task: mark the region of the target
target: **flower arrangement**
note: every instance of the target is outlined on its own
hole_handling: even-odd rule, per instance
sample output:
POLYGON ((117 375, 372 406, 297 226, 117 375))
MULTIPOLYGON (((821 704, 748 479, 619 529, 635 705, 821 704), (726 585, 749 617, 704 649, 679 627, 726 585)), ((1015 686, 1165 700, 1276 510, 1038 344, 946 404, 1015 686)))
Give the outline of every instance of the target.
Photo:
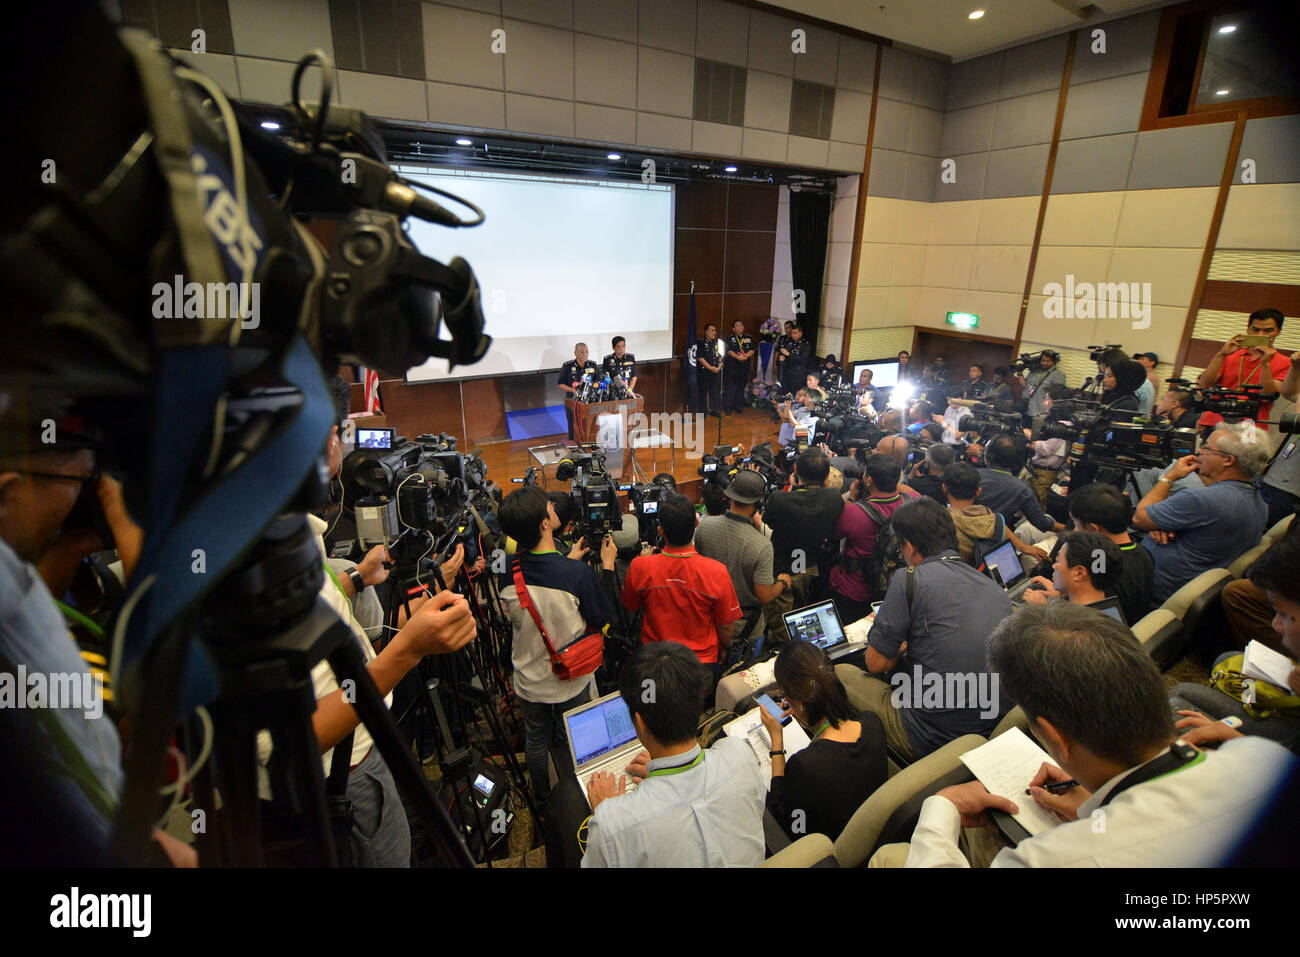
POLYGON ((750 403, 753 407, 770 408, 773 398, 782 392, 779 382, 770 382, 759 380, 755 380, 748 386, 750 403))
POLYGON ((783 327, 781 321, 775 317, 770 317, 761 324, 759 331, 759 336, 761 341, 770 342, 776 341, 782 333, 783 327))

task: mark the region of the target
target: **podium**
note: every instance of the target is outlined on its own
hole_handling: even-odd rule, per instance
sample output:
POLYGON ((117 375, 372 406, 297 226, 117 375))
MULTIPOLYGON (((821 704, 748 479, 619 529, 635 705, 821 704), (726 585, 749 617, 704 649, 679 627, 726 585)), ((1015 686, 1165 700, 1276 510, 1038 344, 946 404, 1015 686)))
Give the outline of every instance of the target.
POLYGON ((620 478, 630 473, 631 446, 628 440, 627 424, 629 416, 643 411, 644 399, 640 395, 629 398, 595 403, 584 403, 573 400, 566 400, 565 404, 573 416, 575 440, 581 443, 598 443, 607 450, 606 467, 611 477, 620 478), (616 429, 612 420, 602 417, 617 416, 618 420, 616 429))

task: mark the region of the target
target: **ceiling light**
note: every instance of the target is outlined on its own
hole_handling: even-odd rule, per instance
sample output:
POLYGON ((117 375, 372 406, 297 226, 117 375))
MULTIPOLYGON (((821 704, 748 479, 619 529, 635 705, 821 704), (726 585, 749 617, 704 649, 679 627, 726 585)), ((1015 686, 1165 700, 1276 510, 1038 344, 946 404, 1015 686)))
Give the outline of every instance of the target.
POLYGON ((735 166, 725 166, 725 172, 730 173, 736 173, 739 169, 735 166))
POLYGON ((1228 34, 1233 32, 1237 29, 1236 25, 1229 24, 1224 26, 1220 27, 1218 32, 1221 34, 1228 34))
POLYGON ((971 12, 967 17, 972 20, 977 20, 983 17, 985 13, 984 10, 980 9, 971 12))
POLYGON ((465 138, 459 138, 455 140, 456 145, 463 146, 472 146, 472 140, 465 138))
POLYGON ((616 161, 622 159, 622 155, 616 152, 612 152, 607 154, 607 159, 612 161, 616 161))
POLYGON ((282 126, 277 122, 268 120, 260 122, 261 127, 268 130, 279 130, 282 126))
POLYGON ((1220 96, 1225 96, 1232 92, 1228 89, 1222 89, 1216 91, 1215 95, 1220 96))

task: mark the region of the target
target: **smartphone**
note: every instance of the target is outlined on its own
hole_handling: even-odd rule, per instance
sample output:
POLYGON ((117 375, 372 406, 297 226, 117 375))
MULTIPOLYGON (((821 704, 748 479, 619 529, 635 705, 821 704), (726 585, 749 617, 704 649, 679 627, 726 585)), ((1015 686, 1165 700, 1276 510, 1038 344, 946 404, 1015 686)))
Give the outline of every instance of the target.
POLYGON ((790 722, 791 716, 787 713, 767 694, 761 694, 756 697, 756 701, 784 726, 790 722))
POLYGON ((1242 348, 1263 348, 1270 346, 1270 337, 1263 335, 1244 335, 1239 341, 1242 348))

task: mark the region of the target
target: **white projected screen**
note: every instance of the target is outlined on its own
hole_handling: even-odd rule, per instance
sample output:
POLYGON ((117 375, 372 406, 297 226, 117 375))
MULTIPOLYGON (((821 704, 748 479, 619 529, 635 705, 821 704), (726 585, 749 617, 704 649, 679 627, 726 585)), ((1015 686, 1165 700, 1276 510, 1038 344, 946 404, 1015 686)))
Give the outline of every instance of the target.
MULTIPOLYGON (((611 338, 621 334, 639 361, 672 357, 673 194, 671 187, 636 183, 598 184, 544 177, 489 173, 458 173, 404 168, 401 175, 463 196, 483 209, 487 218, 480 227, 452 229, 408 219, 410 237, 423 254, 447 263, 458 254, 471 264, 480 282, 486 333, 494 338, 488 353, 477 363, 448 369, 446 360, 433 359, 408 371, 409 382, 554 369, 573 357, 575 342, 587 342, 590 358, 597 362, 612 351, 611 338)), ((430 197, 465 219, 473 213, 435 194, 430 197)))

